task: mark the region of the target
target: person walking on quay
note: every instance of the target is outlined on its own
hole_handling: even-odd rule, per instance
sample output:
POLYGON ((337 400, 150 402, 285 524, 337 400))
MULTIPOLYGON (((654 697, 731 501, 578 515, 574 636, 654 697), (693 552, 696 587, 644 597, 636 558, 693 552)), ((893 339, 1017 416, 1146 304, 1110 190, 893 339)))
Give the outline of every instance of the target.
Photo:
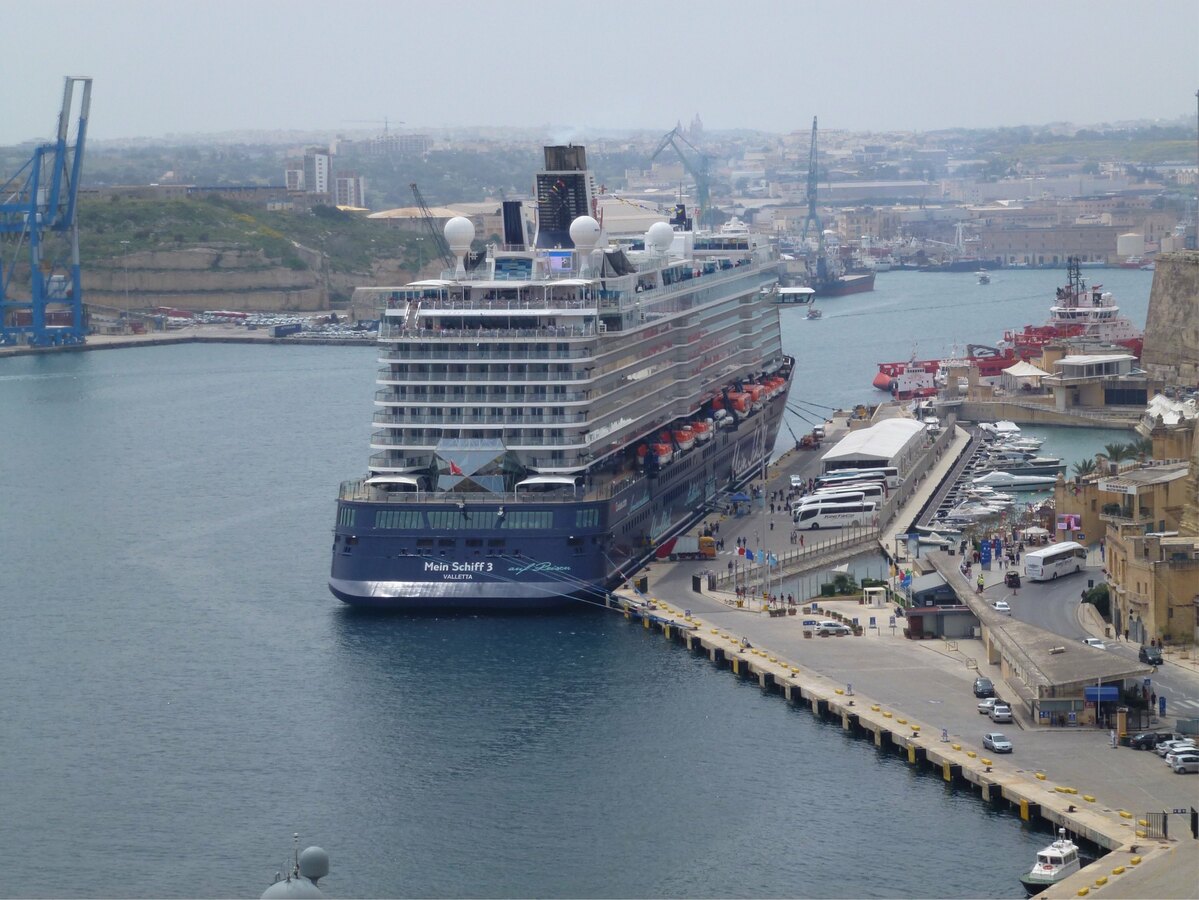
POLYGON ((985 585, 984 577, 981 571, 977 577, 976 586, 977 584, 977 592, 981 594, 983 592, 985 585))
POLYGON ((1111 749, 1117 749, 1117 734, 1113 727, 1110 731, 1109 737, 1111 749))

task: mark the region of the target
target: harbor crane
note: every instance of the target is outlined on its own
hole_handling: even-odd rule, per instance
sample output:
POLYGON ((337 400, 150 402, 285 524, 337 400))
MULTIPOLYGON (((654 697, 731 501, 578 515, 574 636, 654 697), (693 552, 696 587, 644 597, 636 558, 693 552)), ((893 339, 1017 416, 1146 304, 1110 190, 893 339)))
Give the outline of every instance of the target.
POLYGON ((814 224, 819 242, 823 242, 822 224, 817 212, 817 183, 818 179, 817 156, 817 117, 813 116, 806 188, 807 192, 808 210, 805 219, 801 239, 806 241, 809 226, 814 224))
POLYGON ((421 215, 422 223, 435 251, 439 254, 446 268, 451 270, 455 269, 455 262, 448 245, 441 230, 437 228, 432 214, 419 189, 418 185, 414 182, 409 184, 421 215))
POLYGON ((0 344, 27 343, 32 346, 80 345, 85 341, 76 206, 90 105, 91 77, 66 76, 55 140, 35 147, 32 156, 17 172, 0 183, 0 344), (28 275, 28 297, 17 297, 14 292, 26 293, 23 282, 28 275), (74 135, 70 127, 76 113, 74 135))
MULTIPOLYGON (((390 122, 389 116, 379 120, 342 120, 347 124, 360 124, 383 125, 383 135, 388 135, 390 122)), ((402 121, 397 121, 398 125, 406 124, 402 121)))
POLYGON ((712 217, 710 206, 710 158, 689 142, 676 127, 663 137, 650 157, 650 162, 654 161, 668 145, 672 147, 679 158, 684 168, 694 180, 696 185, 696 204, 698 208, 697 220, 702 224, 710 224, 712 217), (679 142, 689 148, 689 153, 679 142))

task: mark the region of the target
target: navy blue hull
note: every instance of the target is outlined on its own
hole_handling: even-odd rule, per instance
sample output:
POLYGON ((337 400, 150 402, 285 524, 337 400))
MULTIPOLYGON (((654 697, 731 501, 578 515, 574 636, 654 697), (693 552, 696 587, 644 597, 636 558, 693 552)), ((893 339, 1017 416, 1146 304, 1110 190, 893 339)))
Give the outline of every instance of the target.
POLYGON ((652 554, 656 544, 696 522, 711 509, 720 491, 737 488, 760 472, 780 426, 786 399, 785 390, 734 429, 719 430, 707 443, 692 448, 651 476, 630 477, 614 483, 607 497, 588 496, 575 499, 473 499, 459 495, 425 495, 423 501, 356 496, 339 499, 330 582, 332 593, 347 604, 379 610, 544 610, 586 602, 605 603, 609 591, 636 572, 652 554))

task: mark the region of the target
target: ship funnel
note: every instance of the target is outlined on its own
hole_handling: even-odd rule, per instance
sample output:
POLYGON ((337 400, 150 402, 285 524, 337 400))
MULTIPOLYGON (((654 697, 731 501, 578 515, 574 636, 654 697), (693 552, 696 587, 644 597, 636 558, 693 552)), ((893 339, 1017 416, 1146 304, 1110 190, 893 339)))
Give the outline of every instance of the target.
POLYGON ((475 236, 475 227, 469 219, 458 216, 450 219, 444 227, 444 235, 447 243, 456 260, 454 278, 465 278, 465 255, 469 251, 475 236))

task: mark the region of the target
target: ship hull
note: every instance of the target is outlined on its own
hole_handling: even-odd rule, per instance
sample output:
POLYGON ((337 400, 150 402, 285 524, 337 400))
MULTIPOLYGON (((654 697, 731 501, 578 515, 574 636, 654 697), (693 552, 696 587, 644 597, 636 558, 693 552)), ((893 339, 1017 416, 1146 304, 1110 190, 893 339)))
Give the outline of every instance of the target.
POLYGON ((875 284, 875 272, 870 273, 845 275, 829 281, 814 283, 815 298, 827 298, 844 296, 853 294, 873 291, 875 284))
POLYGON ((351 606, 394 611, 526 611, 547 610, 587 602, 606 603, 607 592, 634 574, 663 541, 700 520, 717 503, 719 492, 737 489, 755 475, 769 459, 785 409, 787 389, 767 401, 762 410, 742 420, 735 430, 725 429, 662 468, 656 477, 639 477, 607 499, 554 502, 470 501, 462 512, 464 528, 436 536, 425 526, 402 529, 375 527, 376 523, 425 514, 431 507, 445 510, 445 501, 406 502, 339 499, 329 588, 336 597, 351 606), (551 527, 518 533, 500 523, 516 511, 527 521, 542 513, 553 521, 551 527))

